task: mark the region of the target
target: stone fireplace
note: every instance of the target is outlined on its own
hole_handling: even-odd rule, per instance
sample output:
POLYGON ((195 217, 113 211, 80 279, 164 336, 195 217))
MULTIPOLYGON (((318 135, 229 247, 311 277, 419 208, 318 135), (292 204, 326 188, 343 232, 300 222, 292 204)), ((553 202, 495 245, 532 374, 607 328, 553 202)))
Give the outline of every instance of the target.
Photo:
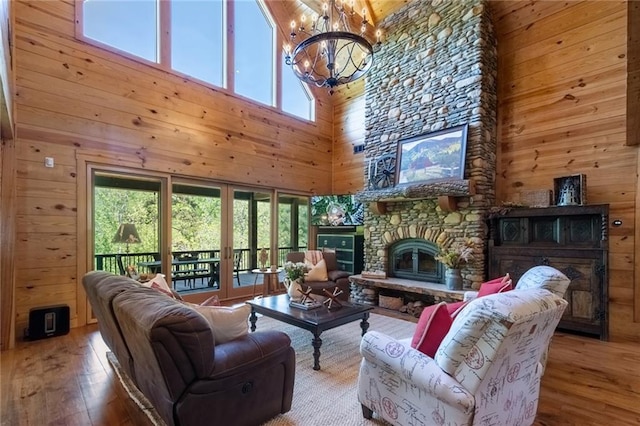
POLYGON ((435 256, 438 252, 438 246, 424 239, 419 239, 410 238, 403 239, 389 246, 389 261, 387 269, 388 274, 395 277, 433 282, 442 282, 444 275, 444 268, 442 263, 435 259, 435 256))
POLYGON ((485 278, 485 249, 487 233, 483 217, 495 200, 496 142, 496 86, 497 58, 496 45, 488 10, 483 1, 455 1, 432 0, 413 2, 382 22, 386 40, 376 53, 374 63, 366 82, 365 155, 365 189, 356 196, 365 203, 364 246, 364 271, 384 271, 387 275, 444 285, 444 267, 432 258, 438 249, 471 238, 478 247, 473 260, 463 268, 465 287, 477 287, 485 278), (463 124, 468 124, 464 179, 435 182, 403 187, 373 188, 369 183, 370 165, 397 152, 398 141, 463 124), (402 252, 392 256, 391 251, 399 246, 402 252))

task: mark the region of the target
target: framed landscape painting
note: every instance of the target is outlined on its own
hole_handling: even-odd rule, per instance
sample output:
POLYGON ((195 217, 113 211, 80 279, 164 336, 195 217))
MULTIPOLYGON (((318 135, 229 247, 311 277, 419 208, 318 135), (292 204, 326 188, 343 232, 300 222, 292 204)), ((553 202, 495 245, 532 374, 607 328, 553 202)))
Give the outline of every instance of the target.
POLYGON ((431 182, 453 179, 464 179, 464 174, 468 125, 467 124, 399 141, 397 151, 396 185, 402 185, 431 182))

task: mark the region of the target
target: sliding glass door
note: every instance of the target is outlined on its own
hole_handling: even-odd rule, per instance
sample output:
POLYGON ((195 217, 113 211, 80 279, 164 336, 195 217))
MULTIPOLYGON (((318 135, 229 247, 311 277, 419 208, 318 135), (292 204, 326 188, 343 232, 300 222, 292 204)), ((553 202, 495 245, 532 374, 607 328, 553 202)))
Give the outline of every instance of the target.
POLYGON ((229 191, 233 198, 230 214, 230 225, 228 229, 229 242, 232 249, 230 255, 233 259, 233 282, 230 288, 237 294, 253 295, 262 293, 262 277, 254 271, 261 267, 260 256, 262 252, 267 256, 266 267, 271 266, 271 222, 272 196, 270 192, 248 188, 234 187, 229 191))
POLYGON ((256 272, 262 267, 283 266, 288 252, 302 250, 308 246, 308 197, 289 194, 279 194, 275 191, 151 173, 147 176, 122 168, 89 166, 90 187, 88 248, 91 260, 89 267, 131 277, 142 281, 162 273, 170 285, 184 297, 197 294, 199 299, 217 293, 221 299, 240 299, 262 294, 264 274, 256 272))
POLYGON ((181 293, 193 291, 220 291, 222 287, 220 264, 223 231, 222 226, 223 198, 224 186, 174 179, 172 184, 171 207, 171 244, 172 278, 174 289, 181 293))
POLYGON ((300 195, 286 194, 280 193, 278 196, 277 234, 278 254, 277 259, 279 267, 285 264, 287 253, 294 251, 303 251, 308 248, 309 228, 309 197, 300 195))
POLYGON ((222 299, 250 296, 261 291, 261 283, 251 271, 257 267, 257 257, 262 248, 270 250, 271 206, 271 193, 263 191, 192 180, 173 179, 171 211, 171 240, 173 273, 172 278, 175 289, 180 292, 205 291, 215 292, 222 299))
POLYGON ((103 171, 94 171, 92 175, 93 189, 92 217, 94 269, 108 271, 117 274, 139 277, 141 272, 139 264, 146 262, 156 262, 149 272, 157 273, 161 272, 161 261, 162 257, 160 231, 161 179, 151 177, 103 171))

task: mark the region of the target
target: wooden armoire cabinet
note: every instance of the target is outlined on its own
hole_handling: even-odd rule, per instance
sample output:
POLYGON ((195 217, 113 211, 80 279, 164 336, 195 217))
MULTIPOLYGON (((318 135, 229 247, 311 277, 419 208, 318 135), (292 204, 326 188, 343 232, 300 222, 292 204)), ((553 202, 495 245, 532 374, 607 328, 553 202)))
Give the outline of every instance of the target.
POLYGON ((492 216, 489 220, 490 237, 488 251, 488 278, 500 276, 508 272, 516 283, 525 271, 536 265, 549 265, 563 272, 571 281, 565 297, 569 304, 558 327, 560 330, 571 331, 600 338, 604 340, 608 340, 608 205, 586 205, 539 208, 515 208, 505 213, 492 216))

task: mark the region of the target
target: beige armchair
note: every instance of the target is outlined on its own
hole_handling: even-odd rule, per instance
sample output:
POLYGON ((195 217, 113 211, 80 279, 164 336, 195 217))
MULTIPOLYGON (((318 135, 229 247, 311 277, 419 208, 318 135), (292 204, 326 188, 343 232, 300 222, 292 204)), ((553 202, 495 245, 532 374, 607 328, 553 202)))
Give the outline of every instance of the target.
POLYGON ((547 290, 537 288, 489 295, 472 301, 455 319, 448 333, 432 358, 412 348, 409 340, 399 340, 375 331, 367 332, 362 340, 360 350, 363 357, 358 380, 358 397, 365 418, 371 418, 373 413, 394 425, 533 425, 537 408, 541 376, 544 370, 541 362, 557 325, 567 305, 566 301, 547 290))

